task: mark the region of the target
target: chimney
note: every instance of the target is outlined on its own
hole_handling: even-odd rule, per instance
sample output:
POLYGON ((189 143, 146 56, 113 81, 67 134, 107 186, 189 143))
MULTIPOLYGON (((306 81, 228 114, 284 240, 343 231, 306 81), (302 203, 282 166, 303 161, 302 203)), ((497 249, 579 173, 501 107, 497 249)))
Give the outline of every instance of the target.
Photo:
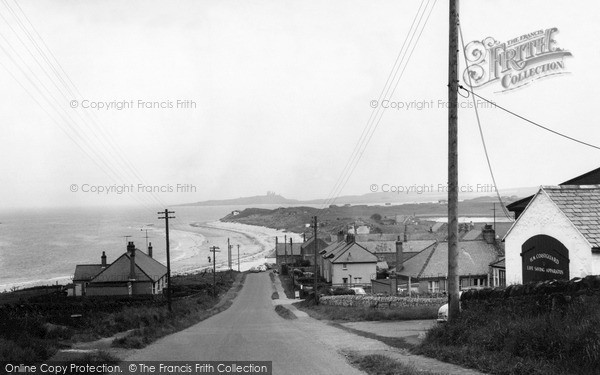
POLYGON ((127 248, 127 252, 129 253, 130 259, 130 270, 129 279, 134 281, 135 277, 135 250, 136 250, 133 242, 129 242, 127 248))
POLYGON ((107 258, 104 251, 102 252, 101 261, 102 266, 104 269, 107 265, 107 258))
POLYGON ((148 246, 148 255, 151 259, 153 256, 153 248, 151 242, 150 242, 148 246))
POLYGON ((355 235, 353 234, 348 233, 346 236, 346 242, 347 244, 351 244, 355 242, 355 235))
POLYGON ((344 232, 345 231, 341 230, 337 233, 337 242, 343 242, 344 240, 344 232))
POLYGON ((491 225, 486 224, 483 229, 482 232, 484 241, 489 244, 494 244, 495 242, 495 231, 492 227, 491 225))
POLYGON ((396 273, 397 273, 403 269, 403 243, 400 239, 399 235, 395 244, 396 246, 396 273))

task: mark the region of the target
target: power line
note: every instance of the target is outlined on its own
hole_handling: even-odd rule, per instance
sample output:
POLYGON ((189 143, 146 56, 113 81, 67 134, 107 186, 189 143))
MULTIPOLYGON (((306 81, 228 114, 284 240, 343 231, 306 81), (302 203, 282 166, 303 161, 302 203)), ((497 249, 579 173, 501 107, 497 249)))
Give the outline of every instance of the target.
MULTIPOLYGON (((405 51, 399 64, 395 64, 390 73, 382 91, 383 95, 380 94, 379 103, 380 105, 382 99, 390 98, 394 93, 401 79, 411 57, 421 37, 422 33, 438 0, 434 0, 433 4, 430 8, 424 22, 422 23, 423 18, 431 1, 428 1, 424 8, 421 6, 416 14, 404 44, 400 51, 401 55, 403 50, 405 51), (388 95, 390 89, 394 83, 394 79, 396 82, 390 95, 388 95), (418 35, 416 41, 411 45, 418 31, 418 35), (418 21, 414 29, 413 27, 418 17, 418 21), (396 80, 396 77, 402 67, 402 69, 396 80), (390 82, 389 76, 393 77, 390 82), (407 50, 404 50, 405 44, 407 50), (407 46, 406 41, 409 41, 407 46)), ((345 168, 334 188, 325 202, 323 208, 335 202, 343 190, 353 173, 361 159, 381 120, 385 109, 378 105, 372 112, 366 127, 358 141, 348 163, 346 164, 349 168, 345 168)))
POLYGON ((477 97, 512 115, 525 121, 542 129, 550 132, 554 134, 584 145, 592 148, 600 150, 600 146, 595 145, 572 137, 551 129, 536 122, 514 112, 489 100, 474 92, 468 89, 461 85, 459 85, 459 89, 460 88, 477 97))
MULTIPOLYGON (((501 197, 500 193, 498 189, 495 177, 487 148, 478 110, 477 105, 474 97, 472 97, 476 118, 481 139, 487 163, 488 168, 490 173, 496 194, 499 201, 502 209, 506 217, 512 221, 514 221, 510 216, 501 197)), ((460 21, 457 26, 459 31, 460 39, 462 47, 464 61, 466 67, 468 65, 467 61, 465 44, 464 43, 464 38, 460 21)), ((472 87, 471 75, 467 74, 469 81, 469 85, 472 87)))
MULTIPOLYGON (((360 146, 366 137, 371 126, 375 115, 380 109, 378 105, 376 108, 372 110, 369 118, 359 138, 356 143, 352 152, 328 196, 325 205, 327 205, 330 198, 334 196, 350 167, 352 160, 357 156, 360 149, 360 146)), ((406 44, 411 34, 416 21, 426 0, 422 0, 417 12, 414 17, 408 32, 400 49, 391 70, 388 75, 385 83, 378 97, 378 103, 380 103, 384 97, 384 93, 385 93, 391 78, 395 77, 395 73, 399 68, 398 61, 401 64, 404 59, 405 54, 403 54, 406 44), (399 59, 402 55, 402 60, 399 59)))

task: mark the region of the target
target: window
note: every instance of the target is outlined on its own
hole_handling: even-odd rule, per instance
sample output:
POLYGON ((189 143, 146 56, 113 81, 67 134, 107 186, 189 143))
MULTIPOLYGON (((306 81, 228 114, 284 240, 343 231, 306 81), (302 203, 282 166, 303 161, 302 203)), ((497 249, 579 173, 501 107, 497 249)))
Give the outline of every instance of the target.
POLYGON ((497 286, 505 287, 506 285, 506 271, 504 270, 499 270, 499 285, 497 286))
POLYGON ((346 285, 348 280, 348 278, 343 278, 342 281, 343 279, 343 284, 346 285))
POLYGON ((429 281, 428 284, 428 291, 431 293, 438 293, 439 291, 439 281, 429 281))
POLYGON ((342 269, 345 270, 347 270, 347 263, 343 263, 342 265, 342 269))

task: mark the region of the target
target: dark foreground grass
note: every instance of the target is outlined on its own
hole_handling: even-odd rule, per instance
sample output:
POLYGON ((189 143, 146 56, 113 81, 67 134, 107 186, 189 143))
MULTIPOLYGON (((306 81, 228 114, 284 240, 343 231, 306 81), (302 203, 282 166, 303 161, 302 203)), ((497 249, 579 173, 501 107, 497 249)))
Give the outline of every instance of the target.
POLYGON ((400 309, 379 309, 367 307, 352 307, 321 305, 317 305, 303 301, 293 304, 299 309, 309 314, 311 317, 322 320, 343 321, 349 322, 360 321, 382 321, 436 319, 438 307, 434 306, 418 306, 404 307, 400 309))
POLYGON ((598 374, 600 370, 600 303, 597 298, 584 300, 577 300, 564 308, 535 315, 523 316, 516 316, 507 305, 497 305, 492 308, 483 306, 473 306, 463 311, 459 319, 455 322, 437 326, 429 331, 424 341, 414 352, 490 373, 503 375, 524 374, 554 375, 565 374, 598 374))
MULTIPOLYGON (((66 296, 64 301, 54 299, 46 301, 44 299, 33 302, 25 301, 21 303, 22 314, 13 313, 0 319, 0 361, 21 362, 41 362, 51 357, 60 349, 69 347, 72 343, 82 341, 91 341, 104 337, 109 337, 119 332, 134 330, 131 334, 114 345, 124 347, 142 347, 157 338, 187 327, 227 308, 233 298, 229 296, 220 302, 212 296, 212 276, 200 275, 191 275, 174 279, 174 288, 180 297, 173 300, 173 312, 169 313, 164 303, 158 303, 154 300, 132 304, 116 304, 107 299, 94 301, 95 309, 81 311, 83 317, 72 325, 53 321, 57 315, 52 309, 56 307, 63 315, 73 313, 63 307, 73 300, 66 296), (41 305, 48 307, 44 313, 31 313, 33 307, 41 305), (105 302, 116 308, 104 308, 105 302)), ((217 293, 225 293, 232 287, 234 273, 217 273, 217 293)), ((242 274, 238 274, 237 278, 244 278, 242 274)), ((241 279, 237 290, 241 289, 241 279)))
POLYGON ((364 356, 354 353, 349 356, 350 363, 370 375, 442 375, 438 373, 417 371, 414 367, 401 363, 383 355, 368 355, 364 356))

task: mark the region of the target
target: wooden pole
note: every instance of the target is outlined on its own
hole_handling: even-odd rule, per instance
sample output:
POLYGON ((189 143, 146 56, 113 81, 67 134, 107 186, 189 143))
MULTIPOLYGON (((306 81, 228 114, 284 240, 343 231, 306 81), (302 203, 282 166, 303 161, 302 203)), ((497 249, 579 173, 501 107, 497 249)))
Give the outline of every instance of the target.
POLYGON ((459 0, 450 0, 449 5, 449 57, 448 80, 448 98, 449 102, 448 111, 448 222, 448 301, 449 305, 448 318, 450 322, 456 319, 460 315, 458 260, 458 24, 459 20, 458 16, 459 0))

